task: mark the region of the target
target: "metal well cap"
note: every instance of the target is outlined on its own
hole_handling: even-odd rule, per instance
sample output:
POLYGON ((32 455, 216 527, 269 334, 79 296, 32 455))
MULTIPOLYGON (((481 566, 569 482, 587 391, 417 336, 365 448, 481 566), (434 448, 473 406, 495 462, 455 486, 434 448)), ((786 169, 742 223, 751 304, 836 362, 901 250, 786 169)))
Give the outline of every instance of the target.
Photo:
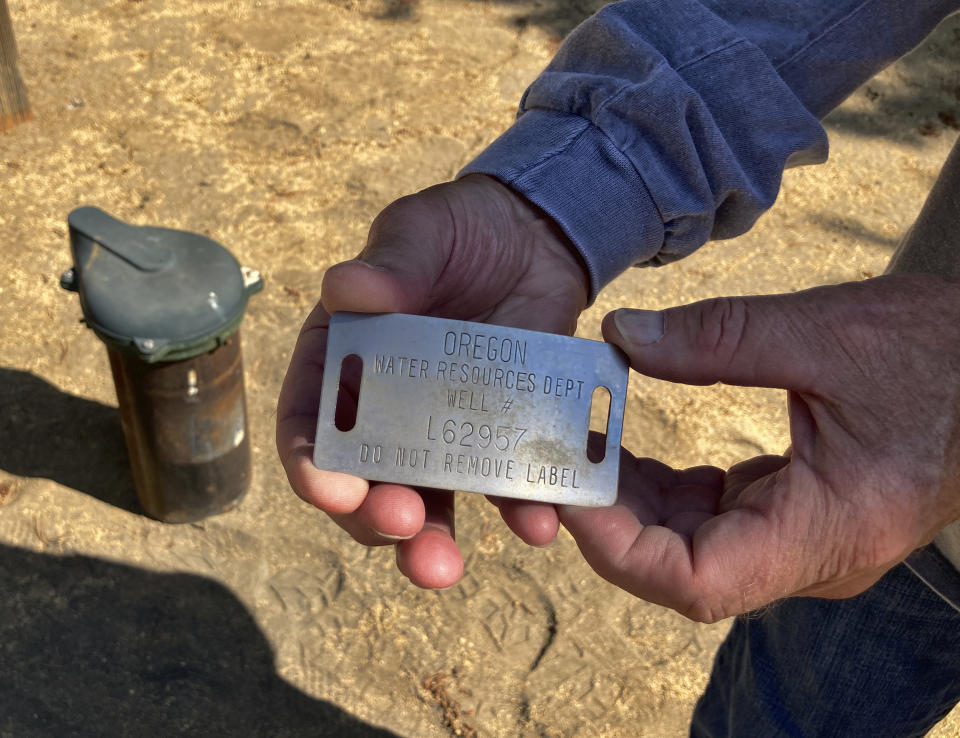
POLYGON ((146 362, 181 360, 213 349, 238 328, 250 296, 264 286, 259 273, 242 267, 224 246, 200 234, 157 227, 127 225, 95 207, 83 207, 70 212, 68 220, 74 266, 61 276, 61 286, 79 293, 85 322, 109 346, 136 353, 146 362))

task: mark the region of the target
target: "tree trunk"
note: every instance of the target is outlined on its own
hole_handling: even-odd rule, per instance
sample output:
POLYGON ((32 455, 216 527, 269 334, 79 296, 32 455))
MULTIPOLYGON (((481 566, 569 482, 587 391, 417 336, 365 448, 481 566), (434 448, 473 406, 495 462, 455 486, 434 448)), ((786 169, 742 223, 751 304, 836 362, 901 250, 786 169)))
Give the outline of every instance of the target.
POLYGON ((7 0, 0 0, 0 133, 23 121, 32 118, 25 88, 17 67, 17 52, 7 0))

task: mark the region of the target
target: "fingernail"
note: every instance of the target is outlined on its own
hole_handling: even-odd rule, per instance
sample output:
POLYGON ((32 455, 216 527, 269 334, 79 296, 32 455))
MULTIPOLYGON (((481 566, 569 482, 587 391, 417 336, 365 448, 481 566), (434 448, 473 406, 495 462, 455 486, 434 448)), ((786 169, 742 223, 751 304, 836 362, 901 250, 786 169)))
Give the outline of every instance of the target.
POLYGON ((412 535, 408 536, 403 536, 387 534, 377 530, 373 528, 370 529, 378 536, 384 539, 394 541, 400 541, 407 540, 413 537, 412 535))
POLYGON ((655 343, 664 336, 664 321, 662 312, 636 309, 620 309, 614 312, 614 322, 621 335, 635 344, 644 345, 655 343))
POLYGON ((382 266, 369 263, 358 258, 359 259, 355 259, 356 262, 370 269, 378 271, 386 271, 386 268, 382 266))

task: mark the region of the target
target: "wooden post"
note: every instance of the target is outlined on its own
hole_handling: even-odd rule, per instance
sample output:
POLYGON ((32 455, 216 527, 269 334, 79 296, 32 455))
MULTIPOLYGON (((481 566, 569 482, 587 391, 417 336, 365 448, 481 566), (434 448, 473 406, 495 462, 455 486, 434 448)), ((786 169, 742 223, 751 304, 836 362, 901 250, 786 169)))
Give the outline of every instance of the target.
POLYGON ((20 76, 17 65, 17 52, 7 0, 0 0, 0 133, 23 121, 29 120, 32 116, 24 84, 20 76))

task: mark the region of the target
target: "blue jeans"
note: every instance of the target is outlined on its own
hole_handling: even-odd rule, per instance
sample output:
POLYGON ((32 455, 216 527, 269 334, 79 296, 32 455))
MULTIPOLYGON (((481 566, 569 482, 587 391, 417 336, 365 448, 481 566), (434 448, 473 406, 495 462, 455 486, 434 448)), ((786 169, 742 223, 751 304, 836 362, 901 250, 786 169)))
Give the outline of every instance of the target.
POLYGON ((784 601, 761 614, 738 617, 716 656, 708 687, 695 708, 690 735, 696 737, 773 738, 777 736, 899 737, 922 736, 960 701, 960 612, 935 593, 902 563, 867 592, 848 600, 797 598, 784 601))

